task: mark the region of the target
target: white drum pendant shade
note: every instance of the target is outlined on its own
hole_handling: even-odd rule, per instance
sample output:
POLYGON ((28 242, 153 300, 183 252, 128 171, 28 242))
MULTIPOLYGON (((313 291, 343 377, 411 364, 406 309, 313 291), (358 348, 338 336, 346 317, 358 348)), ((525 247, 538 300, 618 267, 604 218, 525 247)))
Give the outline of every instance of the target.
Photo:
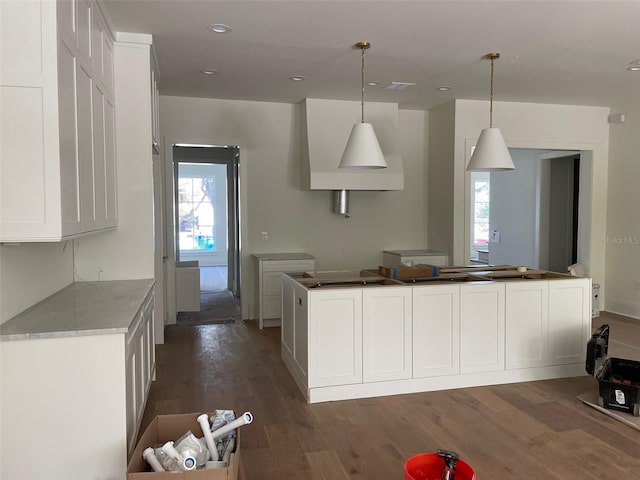
POLYGON ((466 170, 469 171, 491 171, 512 170, 515 168, 509 152, 499 128, 491 127, 483 130, 479 138, 466 170))
POLYGON ((340 163, 338 168, 369 169, 386 168, 387 166, 385 159, 375 134, 373 127, 370 123, 358 123, 354 125, 348 140, 340 163))

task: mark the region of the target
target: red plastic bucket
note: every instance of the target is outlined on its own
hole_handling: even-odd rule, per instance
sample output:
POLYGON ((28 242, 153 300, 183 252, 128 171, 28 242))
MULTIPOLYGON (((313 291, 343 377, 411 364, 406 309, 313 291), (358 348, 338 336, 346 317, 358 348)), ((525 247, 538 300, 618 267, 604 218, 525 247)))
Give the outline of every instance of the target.
MULTIPOLYGON (((435 453, 422 453, 410 457, 405 463, 404 472, 405 470, 405 480, 441 480, 442 471, 445 465, 444 460, 435 453)), ((467 463, 462 460, 457 460, 455 470, 455 480, 476 480, 476 476, 474 470, 467 463)))

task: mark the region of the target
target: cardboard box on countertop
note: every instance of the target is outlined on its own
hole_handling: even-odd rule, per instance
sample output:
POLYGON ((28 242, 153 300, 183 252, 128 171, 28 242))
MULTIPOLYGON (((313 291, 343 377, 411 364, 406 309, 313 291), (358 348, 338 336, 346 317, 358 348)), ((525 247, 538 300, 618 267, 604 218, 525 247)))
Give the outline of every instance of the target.
POLYGON ((389 267, 385 266, 379 266, 378 270, 378 274, 389 278, 400 279, 409 278, 432 277, 438 277, 438 267, 436 266, 421 264, 422 265, 408 266, 393 266, 389 267))
MULTIPOLYGON (((135 448, 128 465, 127 472, 127 480, 237 480, 239 476, 240 464, 240 436, 239 429, 237 430, 236 447, 231 465, 225 468, 209 469, 200 469, 182 472, 152 472, 147 462, 142 456, 143 451, 148 447, 155 447, 171 440, 175 441, 189 431, 198 437, 202 437, 202 430, 196 418, 202 413, 188 413, 190 414, 160 415, 155 417, 144 432, 135 448)), ((208 417, 215 413, 207 413, 208 417)))

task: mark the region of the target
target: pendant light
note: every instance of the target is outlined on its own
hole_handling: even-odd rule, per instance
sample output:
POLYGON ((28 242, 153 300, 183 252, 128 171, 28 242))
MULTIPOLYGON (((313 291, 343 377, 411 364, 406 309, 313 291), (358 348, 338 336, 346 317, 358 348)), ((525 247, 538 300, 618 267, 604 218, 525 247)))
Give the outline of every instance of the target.
POLYGON ((490 101, 490 123, 489 128, 482 130, 481 134, 476 145, 466 170, 469 171, 497 171, 512 170, 515 168, 511 157, 500 130, 497 128, 493 127, 493 91, 494 69, 494 61, 500 57, 500 53, 489 53, 483 58, 491 60, 491 78, 490 101))
POLYGON ((386 168, 387 166, 385 159, 375 134, 373 127, 370 123, 365 123, 364 116, 364 64, 365 50, 371 47, 370 43, 365 41, 356 43, 355 47, 361 49, 362 54, 361 75, 361 122, 354 125, 348 140, 338 168, 363 169, 373 169, 386 168))

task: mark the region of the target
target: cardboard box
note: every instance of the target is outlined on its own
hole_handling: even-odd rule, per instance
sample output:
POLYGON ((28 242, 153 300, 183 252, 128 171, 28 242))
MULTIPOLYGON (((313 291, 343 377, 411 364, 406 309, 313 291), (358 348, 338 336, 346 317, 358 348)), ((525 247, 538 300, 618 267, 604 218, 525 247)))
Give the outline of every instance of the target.
MULTIPOLYGON (((192 413, 188 414, 164 415, 156 416, 146 429, 135 448, 128 465, 127 472, 127 480, 238 480, 240 457, 240 433, 237 429, 236 448, 231 465, 225 468, 211 469, 200 469, 184 472, 152 472, 147 462, 143 459, 142 454, 147 447, 155 447, 171 440, 177 440, 189 430, 197 437, 202 437, 202 430, 196 418, 202 413, 192 413)), ((215 413, 208 413, 209 417, 215 413)))
POLYGON ((438 277, 438 268, 439 267, 425 264, 410 266, 393 266, 389 267, 383 266, 379 266, 378 270, 378 274, 389 278, 400 279, 410 278, 431 277, 438 277))

